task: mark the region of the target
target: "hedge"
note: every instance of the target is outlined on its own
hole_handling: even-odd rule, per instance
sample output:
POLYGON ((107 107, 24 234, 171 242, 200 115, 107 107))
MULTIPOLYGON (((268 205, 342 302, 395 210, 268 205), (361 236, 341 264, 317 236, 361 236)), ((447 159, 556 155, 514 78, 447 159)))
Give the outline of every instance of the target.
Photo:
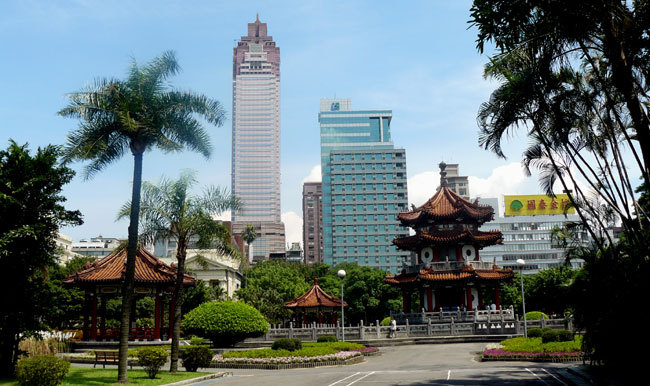
POLYGON ((204 346, 185 346, 182 351, 181 356, 183 367, 189 372, 196 372, 200 368, 206 368, 210 366, 213 357, 213 353, 208 347, 204 346))
POLYGON ((272 345, 272 350, 281 350, 294 351, 302 349, 302 343, 300 339, 294 338, 279 338, 274 341, 272 345))
POLYGON ((530 311, 532 312, 527 312, 525 315, 527 320, 531 321, 536 320, 541 320, 542 318, 546 320, 550 319, 549 318, 547 315, 542 312, 538 311, 530 311))
POLYGON ((20 385, 27 386, 52 386, 59 385, 68 373, 70 367, 70 363, 53 355, 36 355, 36 356, 19 360, 16 366, 15 375, 20 385))
POLYGON ((159 347, 148 347, 144 348, 137 349, 138 364, 143 367, 146 371, 150 379, 154 379, 156 375, 160 369, 166 362, 169 355, 166 349, 159 347))
POLYGON ((216 346, 220 345, 230 346, 237 342, 247 338, 260 336, 266 333, 268 329, 268 324, 260 312, 253 307, 242 302, 228 301, 220 301, 216 302, 210 302, 202 304, 185 315, 182 324, 182 329, 187 333, 206 337, 211 340, 216 346))

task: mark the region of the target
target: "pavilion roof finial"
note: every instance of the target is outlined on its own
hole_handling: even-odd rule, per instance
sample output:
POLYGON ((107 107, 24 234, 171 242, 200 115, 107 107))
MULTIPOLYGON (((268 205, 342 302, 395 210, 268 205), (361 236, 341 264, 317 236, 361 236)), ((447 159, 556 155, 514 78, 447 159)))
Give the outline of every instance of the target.
POLYGON ((259 14, 258 12, 256 15, 256 19, 255 23, 260 23, 259 14))
POLYGON ((445 171, 447 164, 443 161, 439 163, 440 173, 440 187, 446 187, 447 185, 447 177, 446 179, 447 172, 445 171))

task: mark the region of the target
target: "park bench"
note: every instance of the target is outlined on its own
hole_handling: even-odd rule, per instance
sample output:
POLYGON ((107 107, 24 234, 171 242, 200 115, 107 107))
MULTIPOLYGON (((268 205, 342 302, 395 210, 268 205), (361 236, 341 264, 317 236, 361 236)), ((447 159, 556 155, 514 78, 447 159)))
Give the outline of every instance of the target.
MULTIPOLYGON (((98 363, 102 364, 104 369, 106 364, 118 364, 119 360, 119 351, 95 350, 95 356, 94 369, 98 363)), ((131 361, 128 361, 131 368, 132 370, 132 365, 131 361)))

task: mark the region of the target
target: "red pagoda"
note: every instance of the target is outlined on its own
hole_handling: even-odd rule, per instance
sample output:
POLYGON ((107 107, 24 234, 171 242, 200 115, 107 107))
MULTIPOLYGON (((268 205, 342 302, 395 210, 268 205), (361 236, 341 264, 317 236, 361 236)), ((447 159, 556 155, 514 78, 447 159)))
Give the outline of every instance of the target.
MULTIPOLYGON (((313 286, 304 294, 292 300, 285 303, 285 307, 294 310, 294 319, 296 326, 300 327, 305 326, 312 322, 316 321, 320 327, 323 323, 323 319, 327 320, 327 317, 323 318, 323 314, 328 314, 331 320, 331 324, 335 324, 337 316, 336 312, 341 309, 341 299, 337 297, 327 294, 318 284, 318 278, 315 278, 313 286)), ((343 300, 343 306, 347 308, 347 303, 343 300)))
POLYGON ((411 312, 411 294, 415 291, 419 292, 422 308, 429 312, 454 310, 464 308, 469 311, 484 307, 484 298, 488 297, 500 309, 500 286, 504 281, 511 280, 514 275, 512 269, 500 269, 491 262, 481 262, 479 252, 481 248, 502 243, 502 235, 500 231, 483 232, 478 229, 484 223, 493 219, 494 211, 492 207, 468 201, 448 187, 445 169, 447 165, 443 162, 439 164, 441 178, 439 190, 428 201, 419 207, 412 206, 412 210, 399 213, 397 217, 403 226, 411 227, 415 231, 415 235, 395 238, 393 242, 399 249, 413 251, 417 257, 411 266, 405 269, 398 275, 386 277, 385 282, 401 288, 403 300, 403 311, 407 313, 411 312))

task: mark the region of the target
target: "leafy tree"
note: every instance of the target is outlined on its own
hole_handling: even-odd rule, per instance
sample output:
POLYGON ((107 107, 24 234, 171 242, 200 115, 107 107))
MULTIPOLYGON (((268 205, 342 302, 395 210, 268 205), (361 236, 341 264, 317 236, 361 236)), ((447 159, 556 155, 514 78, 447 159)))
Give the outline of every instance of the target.
POLYGON ((173 52, 169 50, 142 67, 133 60, 126 80, 106 79, 97 80, 94 85, 69 95, 70 104, 58 112, 62 116, 80 119, 79 128, 69 134, 65 149, 66 159, 91 161, 85 169, 85 177, 89 178, 130 151, 134 158, 134 168, 125 278, 122 290, 122 310, 120 331, 118 382, 128 383, 127 372, 129 320, 134 288, 135 259, 138 239, 143 153, 156 147, 167 152, 180 151, 186 148, 199 152, 207 158, 210 154, 211 148, 209 136, 202 125, 194 116, 200 116, 218 127, 223 123, 224 111, 219 102, 191 92, 169 91, 166 81, 169 77, 176 74, 180 68, 173 52))
MULTIPOLYGON (((148 242, 168 238, 177 240, 176 261, 177 259, 176 271, 177 275, 174 290, 175 305, 171 352, 171 372, 178 372, 178 356, 182 307, 186 254, 191 241, 196 240, 196 246, 203 248, 211 248, 232 257, 239 257, 238 251, 229 244, 230 234, 225 226, 215 221, 212 217, 228 209, 236 210, 241 207, 240 201, 223 189, 210 187, 200 196, 192 196, 189 191, 198 182, 193 171, 185 170, 177 180, 162 179, 157 185, 144 181, 140 215, 142 222, 141 238, 148 242)), ((131 212, 131 203, 127 202, 121 209, 118 218, 127 218, 131 212)))
POLYGON ((0 300, 0 378, 12 376, 17 359, 19 341, 26 335, 43 328, 43 318, 48 312, 42 308, 49 302, 43 302, 37 297, 46 289, 47 267, 56 263, 56 247, 55 240, 59 227, 63 225, 80 225, 82 221, 81 212, 66 210, 63 205, 65 199, 61 194, 62 187, 73 179, 74 171, 57 163, 60 152, 58 148, 51 146, 39 148, 34 155, 28 150, 27 145, 19 145, 10 139, 9 148, 0 151, 0 231, 0 269, 5 279, 0 281, 0 291, 3 295, 0 300))
POLYGON ((241 235, 243 240, 247 243, 248 247, 248 259, 247 263, 251 261, 251 255, 250 246, 258 236, 255 226, 251 224, 247 224, 241 235))
MULTIPOLYGON (((547 314, 555 314, 562 315, 573 308, 574 302, 572 297, 570 288, 578 271, 571 268, 570 266, 563 265, 556 267, 550 268, 531 275, 528 274, 524 275, 524 287, 526 302, 526 307, 528 311, 541 311, 547 314)), ((521 316, 522 312, 521 288, 520 273, 515 271, 515 277, 511 282, 504 285, 501 290, 501 299, 503 304, 512 305, 521 316)))
POLYGON ((291 316, 291 311, 284 307, 285 302, 291 300, 307 291, 311 285, 306 282, 301 272, 302 264, 296 263, 289 263, 281 261, 270 260, 258 263, 247 271, 248 281, 247 286, 238 290, 236 294, 238 298, 258 309, 269 323, 278 323, 291 316))

